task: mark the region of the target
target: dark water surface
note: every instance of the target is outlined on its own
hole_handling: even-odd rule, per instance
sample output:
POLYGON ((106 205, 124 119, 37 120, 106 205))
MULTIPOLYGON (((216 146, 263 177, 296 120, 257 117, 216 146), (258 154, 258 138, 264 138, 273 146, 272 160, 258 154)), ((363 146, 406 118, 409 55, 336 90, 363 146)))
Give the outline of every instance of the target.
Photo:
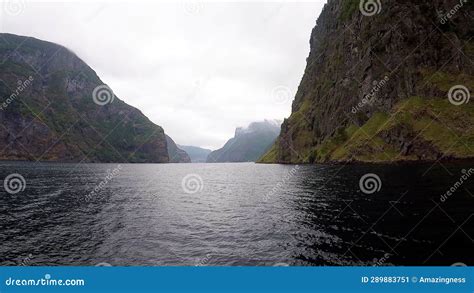
POLYGON ((458 262, 473 265, 474 211, 474 176, 456 188, 455 193, 442 202, 439 197, 456 184, 465 170, 474 166, 466 164, 434 164, 399 166, 306 166, 243 164, 177 164, 149 165, 21 163, 0 163, 0 180, 12 173, 22 174, 26 182, 26 189, 16 194, 6 193, 3 182, 0 187, 0 265, 96 265, 103 262, 113 265, 273 265, 278 264, 303 265, 451 265, 458 262), (359 190, 359 179, 366 173, 375 173, 381 178, 381 191, 368 195, 359 190))

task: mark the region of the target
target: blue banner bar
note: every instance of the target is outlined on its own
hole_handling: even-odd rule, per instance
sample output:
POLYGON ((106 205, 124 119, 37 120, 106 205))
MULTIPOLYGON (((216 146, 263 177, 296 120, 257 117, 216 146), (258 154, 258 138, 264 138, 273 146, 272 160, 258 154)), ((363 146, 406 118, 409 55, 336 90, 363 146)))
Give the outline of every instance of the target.
POLYGON ((473 293, 474 289, 473 281, 474 275, 474 267, 0 267, 0 292, 166 292, 292 292, 431 292, 473 293))

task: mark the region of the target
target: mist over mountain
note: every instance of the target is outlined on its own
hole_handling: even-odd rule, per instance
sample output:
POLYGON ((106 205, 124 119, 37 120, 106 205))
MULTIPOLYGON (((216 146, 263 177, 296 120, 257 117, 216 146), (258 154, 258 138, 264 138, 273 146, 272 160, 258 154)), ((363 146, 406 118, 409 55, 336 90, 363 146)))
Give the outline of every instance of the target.
POLYGON ((188 146, 178 145, 179 148, 183 150, 188 154, 190 158, 192 163, 202 163, 206 162, 208 155, 213 151, 209 149, 206 149, 194 146, 188 146))
POLYGON ((207 162, 211 163, 218 162, 254 162, 264 154, 274 142, 279 133, 281 121, 273 120, 265 120, 261 122, 253 122, 247 127, 239 127, 235 130, 235 134, 222 148, 212 152, 208 155, 207 162))

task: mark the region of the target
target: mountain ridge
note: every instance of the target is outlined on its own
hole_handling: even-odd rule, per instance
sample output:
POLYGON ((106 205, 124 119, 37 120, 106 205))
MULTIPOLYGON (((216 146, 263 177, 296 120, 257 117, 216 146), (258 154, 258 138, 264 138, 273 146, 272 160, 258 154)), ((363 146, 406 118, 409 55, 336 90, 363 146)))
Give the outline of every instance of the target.
POLYGON ((225 162, 254 162, 260 158, 270 147, 273 143, 278 135, 280 130, 280 126, 281 122, 273 120, 265 120, 261 122, 251 122, 248 127, 237 127, 233 138, 229 139, 223 147, 210 153, 207 158, 206 162, 210 163, 225 162))
POLYGON ((1 126, 0 131, 0 159, 7 160, 63 161, 68 162, 99 162, 164 163, 169 161, 165 136, 163 128, 153 123, 139 110, 127 104, 114 95, 112 90, 98 77, 95 71, 91 68, 72 51, 60 45, 34 38, 2 33, 0 37, 0 96, 4 97, 0 113, 1 126))
POLYGON ((182 145, 178 145, 178 147, 187 152, 190 158, 192 163, 205 163, 208 156, 212 151, 212 150, 194 146, 182 145))

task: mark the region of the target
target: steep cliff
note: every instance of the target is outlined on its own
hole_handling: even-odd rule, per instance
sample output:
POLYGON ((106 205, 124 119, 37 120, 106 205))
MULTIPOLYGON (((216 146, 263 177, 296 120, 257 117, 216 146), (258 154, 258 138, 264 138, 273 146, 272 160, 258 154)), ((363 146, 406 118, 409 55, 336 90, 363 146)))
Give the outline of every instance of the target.
POLYGON ((189 156, 186 151, 183 150, 178 147, 172 138, 167 135, 166 134, 167 147, 169 159, 170 164, 171 163, 190 163, 191 161, 190 157, 189 156))
POLYGON ((110 88, 103 83, 92 69, 68 49, 55 44, 32 38, 0 33, 0 123, 0 159, 5 160, 70 161, 75 162, 169 162, 165 135, 163 129, 153 123, 137 109, 128 105, 115 96, 110 88))
POLYGON ((262 122, 253 122, 246 128, 237 128, 235 132, 235 136, 228 141, 222 148, 212 152, 208 155, 207 162, 211 163, 218 162, 254 162, 264 154, 271 146, 273 144, 279 133, 281 121, 274 121, 266 120, 262 122))
POLYGON ((270 151, 260 161, 285 163, 344 162, 350 161, 379 162, 474 158, 474 104, 469 102, 474 86, 474 2, 456 0, 382 1, 330 0, 325 6, 311 35, 310 42, 311 48, 305 71, 293 103, 291 116, 282 123, 281 134, 270 151))

